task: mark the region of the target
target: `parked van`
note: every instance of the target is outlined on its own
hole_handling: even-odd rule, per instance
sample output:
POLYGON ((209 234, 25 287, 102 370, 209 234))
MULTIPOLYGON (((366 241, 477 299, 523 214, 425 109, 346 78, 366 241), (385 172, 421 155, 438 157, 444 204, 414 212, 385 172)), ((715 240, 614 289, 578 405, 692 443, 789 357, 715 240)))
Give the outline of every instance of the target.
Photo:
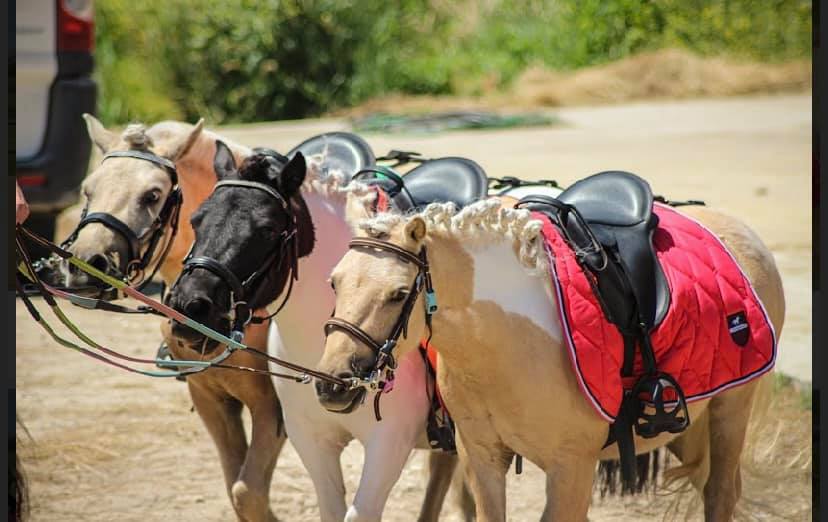
POLYGON ((79 188, 87 169, 91 147, 82 116, 84 112, 95 113, 97 88, 92 78, 94 39, 94 8, 92 0, 16 0, 13 13, 9 12, 9 20, 15 20, 14 42, 10 42, 10 75, 15 74, 13 105, 10 113, 15 132, 16 177, 32 210, 27 225, 48 237, 52 237, 55 215, 79 200, 79 188))

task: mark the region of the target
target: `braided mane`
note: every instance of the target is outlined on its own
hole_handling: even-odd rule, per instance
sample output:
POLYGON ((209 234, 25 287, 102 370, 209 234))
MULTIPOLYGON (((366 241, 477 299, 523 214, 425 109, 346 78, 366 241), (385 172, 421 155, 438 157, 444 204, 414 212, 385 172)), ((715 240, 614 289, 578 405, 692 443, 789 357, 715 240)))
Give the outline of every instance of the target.
POLYGON ((549 263, 548 255, 544 246, 541 234, 542 222, 536 219, 532 219, 529 211, 524 209, 503 208, 499 198, 491 198, 476 202, 459 210, 451 203, 432 203, 421 212, 406 216, 392 213, 382 213, 367 219, 360 220, 357 226, 371 236, 376 237, 389 235, 391 231, 402 226, 414 216, 418 216, 425 220, 428 228, 428 235, 456 239, 467 245, 481 246, 510 240, 514 243, 515 252, 519 262, 532 275, 546 274, 549 263))

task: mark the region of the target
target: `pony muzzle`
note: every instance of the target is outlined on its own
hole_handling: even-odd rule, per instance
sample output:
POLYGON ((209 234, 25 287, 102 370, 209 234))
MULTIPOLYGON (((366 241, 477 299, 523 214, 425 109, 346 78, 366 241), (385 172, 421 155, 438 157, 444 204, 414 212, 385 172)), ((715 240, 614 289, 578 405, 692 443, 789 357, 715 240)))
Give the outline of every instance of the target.
POLYGON ((315 388, 318 400, 323 407, 330 412, 339 413, 350 413, 363 403, 367 393, 367 388, 363 385, 359 379, 350 375, 339 375, 338 377, 348 381, 348 385, 336 384, 316 379, 315 384, 315 388))

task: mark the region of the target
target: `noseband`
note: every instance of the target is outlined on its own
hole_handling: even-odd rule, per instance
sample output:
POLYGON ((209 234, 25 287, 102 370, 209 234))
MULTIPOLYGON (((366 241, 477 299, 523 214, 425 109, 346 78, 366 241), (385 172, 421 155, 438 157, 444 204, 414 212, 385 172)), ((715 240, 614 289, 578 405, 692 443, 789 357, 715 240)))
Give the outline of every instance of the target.
POLYGON ((178 182, 177 170, 173 162, 148 151, 129 150, 108 152, 103 158, 101 163, 112 158, 132 158, 150 162, 164 169, 170 177, 172 187, 159 214, 150 226, 140 234, 136 234, 129 226, 113 215, 105 212, 95 212, 87 214, 88 206, 83 209, 80 221, 70 236, 61 244, 61 248, 67 248, 76 240, 81 229, 92 223, 99 223, 123 238, 127 246, 127 262, 126 276, 131 284, 137 284, 137 290, 142 289, 156 274, 167 255, 177 233, 178 221, 183 198, 178 182), (146 269, 150 264, 157 248, 160 243, 168 224, 171 228, 171 234, 149 277, 144 277, 146 269), (141 256, 141 246, 146 240, 148 247, 141 256))
POLYGON ((214 258, 207 256, 192 256, 194 244, 184 261, 184 267, 179 277, 192 272, 198 268, 204 269, 219 277, 230 288, 230 308, 233 322, 230 338, 238 342, 242 341, 244 328, 249 322, 262 323, 276 315, 284 306, 289 298, 294 280, 298 279, 298 244, 296 237, 298 229, 296 219, 286 199, 268 184, 243 180, 227 180, 216 183, 214 191, 224 187, 243 187, 261 190, 277 200, 290 219, 288 228, 282 232, 277 240, 278 244, 268 255, 256 271, 242 281, 231 271, 214 258), (289 263, 289 285, 287 293, 281 304, 274 313, 266 317, 253 317, 253 311, 248 302, 251 287, 273 266, 281 267, 287 259, 289 263))
POLYGON ((426 246, 424 244, 418 255, 389 242, 372 238, 353 238, 349 244, 349 248, 365 248, 389 252, 396 255, 404 261, 412 263, 418 267, 418 271, 399 316, 390 333, 384 342, 378 342, 358 326, 344 319, 333 317, 325 323, 324 328, 326 337, 336 330, 341 330, 370 348, 376 354, 376 362, 369 374, 357 375, 351 379, 351 389, 363 386, 373 389, 383 389, 387 382, 393 381, 396 362, 392 353, 400 337, 407 338, 407 328, 410 316, 419 295, 425 287, 425 321, 431 338, 431 317, 437 310, 437 303, 428 263, 426 246), (386 371, 385 380, 381 381, 380 376, 383 371, 386 371))

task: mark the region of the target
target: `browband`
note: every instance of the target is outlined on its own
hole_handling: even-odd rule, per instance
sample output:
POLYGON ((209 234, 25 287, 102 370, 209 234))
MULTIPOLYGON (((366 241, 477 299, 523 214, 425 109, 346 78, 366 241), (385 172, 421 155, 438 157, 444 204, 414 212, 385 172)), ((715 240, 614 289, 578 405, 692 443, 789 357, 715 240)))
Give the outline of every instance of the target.
POLYGON ((173 186, 178 185, 178 180, 177 171, 174 163, 168 159, 149 152, 134 150, 128 150, 126 151, 113 151, 105 154, 101 162, 102 164, 106 159, 122 157, 141 159, 157 165, 165 169, 171 177, 173 186))
POLYGON ((388 242, 366 237, 358 237, 352 239, 349 244, 350 248, 360 247, 385 251, 393 253, 405 261, 413 263, 421 269, 427 269, 428 265, 422 260, 420 256, 403 248, 388 242))
POLYGON ((223 186, 237 186, 255 188, 265 192, 277 199, 282 206, 284 210, 288 211, 289 207, 287 201, 273 188, 266 184, 258 182, 242 180, 227 180, 218 182, 214 187, 214 191, 223 186))

